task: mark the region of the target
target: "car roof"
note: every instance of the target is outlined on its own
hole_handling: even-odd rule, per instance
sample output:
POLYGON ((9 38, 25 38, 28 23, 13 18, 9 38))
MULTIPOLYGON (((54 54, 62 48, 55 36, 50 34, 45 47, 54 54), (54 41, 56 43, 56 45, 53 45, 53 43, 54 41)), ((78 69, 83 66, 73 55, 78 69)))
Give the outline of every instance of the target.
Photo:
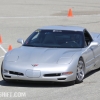
POLYGON ((83 31, 85 28, 77 26, 45 26, 38 29, 46 30, 44 29, 51 30, 65 30, 78 31, 83 31))

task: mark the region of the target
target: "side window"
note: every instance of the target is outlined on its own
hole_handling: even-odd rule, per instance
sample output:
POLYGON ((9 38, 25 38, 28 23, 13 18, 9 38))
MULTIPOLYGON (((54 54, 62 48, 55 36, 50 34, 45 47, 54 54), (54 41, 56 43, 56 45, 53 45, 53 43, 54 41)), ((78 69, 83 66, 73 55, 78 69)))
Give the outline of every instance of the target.
POLYGON ((90 45, 90 43, 94 40, 92 38, 86 29, 84 31, 85 43, 85 47, 90 45))

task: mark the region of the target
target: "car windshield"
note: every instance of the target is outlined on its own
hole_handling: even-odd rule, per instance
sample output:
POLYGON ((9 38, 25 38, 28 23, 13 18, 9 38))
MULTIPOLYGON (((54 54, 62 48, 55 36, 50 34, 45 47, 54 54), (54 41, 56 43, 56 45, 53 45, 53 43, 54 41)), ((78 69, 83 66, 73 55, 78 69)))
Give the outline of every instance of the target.
POLYGON ((84 44, 83 41, 84 41, 82 32, 77 31, 73 31, 59 30, 37 30, 31 34, 25 42, 23 46, 37 47, 41 47, 56 48, 82 48, 84 44))

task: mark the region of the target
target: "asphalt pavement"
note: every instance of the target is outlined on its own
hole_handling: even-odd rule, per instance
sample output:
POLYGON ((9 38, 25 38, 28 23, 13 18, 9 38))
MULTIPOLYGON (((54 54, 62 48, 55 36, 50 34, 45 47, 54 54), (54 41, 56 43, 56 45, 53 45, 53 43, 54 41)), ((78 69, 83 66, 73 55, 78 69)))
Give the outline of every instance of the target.
MULTIPOLYGON (((18 38, 22 38, 25 40, 32 32, 38 28, 43 26, 56 25, 80 26, 84 27, 90 32, 100 33, 100 0, 0 0, 0 34, 2 38, 3 43, 1 44, 3 48, 7 51, 10 44, 14 48, 16 48, 21 46, 21 44, 18 44, 17 41, 18 38), (73 17, 68 17, 67 15, 68 11, 71 7, 73 13, 73 17)), ((100 82, 100 70, 98 69, 87 74, 83 82, 79 84, 71 85, 67 84, 65 85, 58 83, 47 83, 27 82, 11 83, 7 83, 2 80, 1 75, 0 76, 0 100, 100 100, 100 86, 99 88, 100 82), (22 97, 21 93, 24 94, 22 97)), ((5 55, 5 53, 0 48, 0 57, 5 55)), ((2 62, 3 58, 4 57, 0 58, 0 65, 2 62)))

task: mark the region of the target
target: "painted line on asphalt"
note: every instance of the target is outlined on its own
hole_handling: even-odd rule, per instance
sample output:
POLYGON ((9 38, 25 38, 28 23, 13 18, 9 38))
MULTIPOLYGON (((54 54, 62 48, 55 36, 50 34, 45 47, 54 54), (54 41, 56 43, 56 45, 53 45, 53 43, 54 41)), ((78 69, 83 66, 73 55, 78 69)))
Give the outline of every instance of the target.
POLYGON ((6 53, 8 52, 0 45, 0 48, 6 53))
POLYGON ((67 17, 65 16, 35 16, 31 17, 0 17, 0 19, 28 19, 41 18, 56 18, 67 17))
MULTIPOLYGON (((65 17, 70 18, 66 16, 34 16, 32 17, 0 17, 0 19, 29 19, 42 18, 65 18, 63 17, 67 18, 65 17)), ((92 15, 75 15, 76 17, 79 16, 100 16, 100 14, 96 14, 92 15)))

